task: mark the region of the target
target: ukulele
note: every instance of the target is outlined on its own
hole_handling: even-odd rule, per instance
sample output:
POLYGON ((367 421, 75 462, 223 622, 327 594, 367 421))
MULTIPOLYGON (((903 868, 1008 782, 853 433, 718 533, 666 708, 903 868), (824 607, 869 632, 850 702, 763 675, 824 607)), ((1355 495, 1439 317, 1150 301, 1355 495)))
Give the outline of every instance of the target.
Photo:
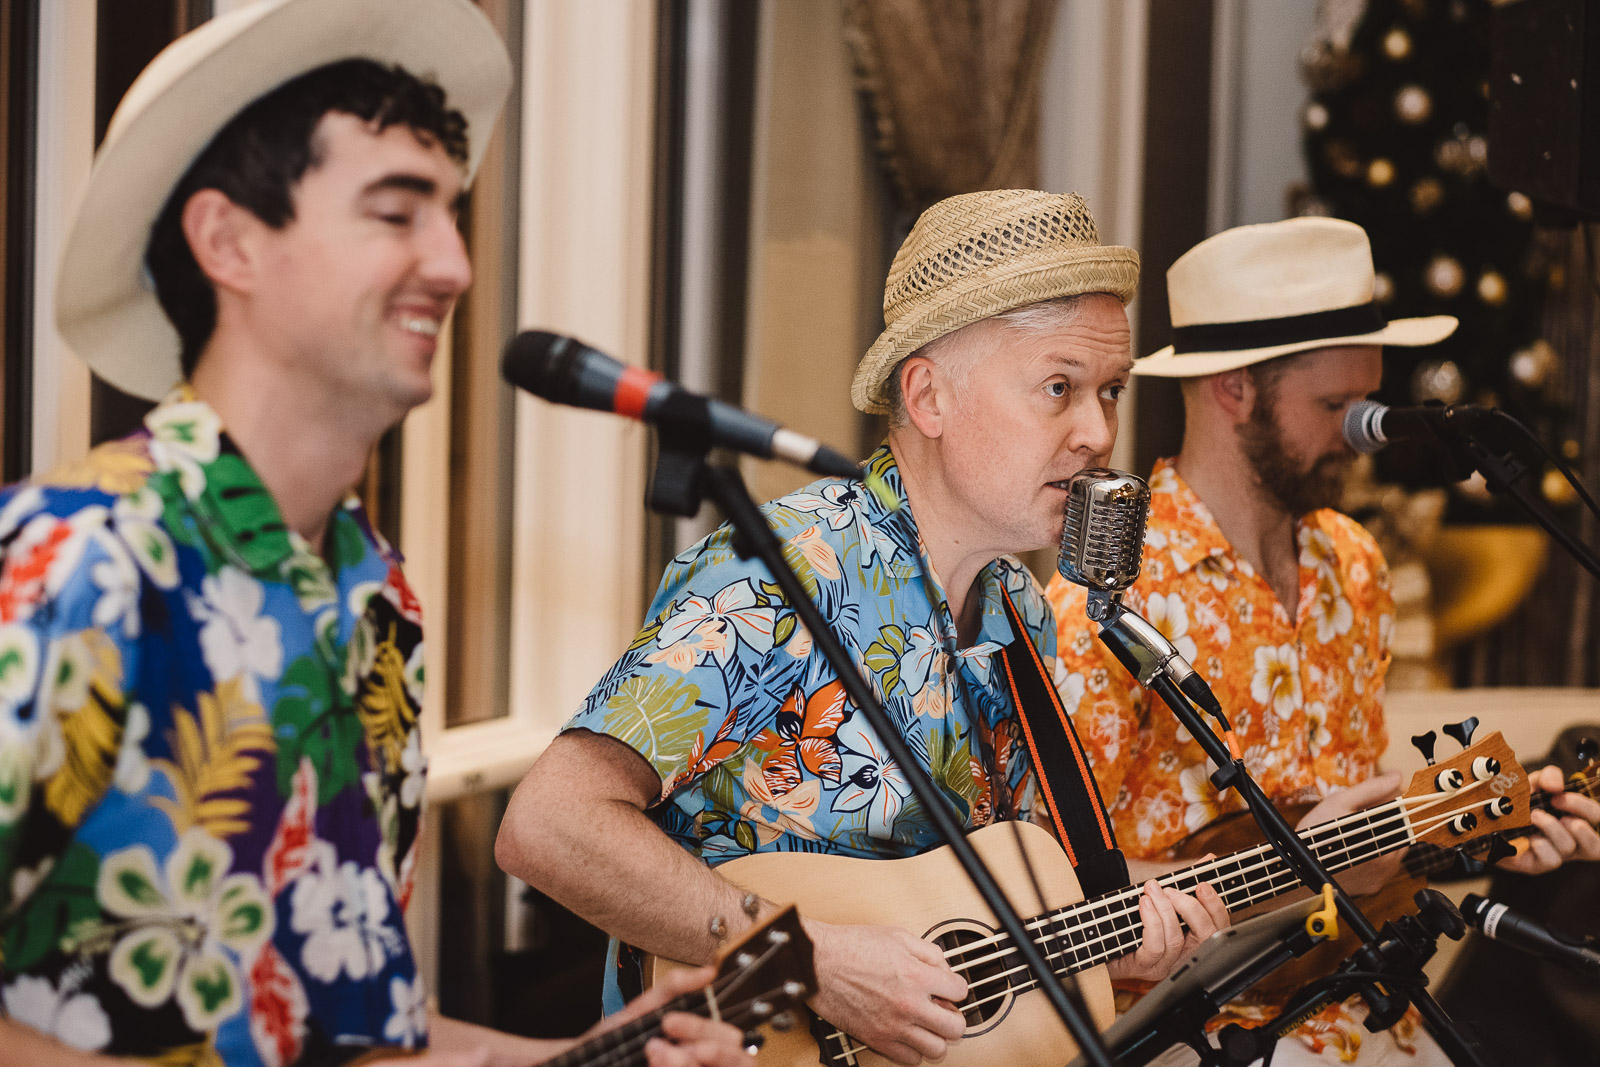
POLYGON ((811 943, 804 932, 795 908, 791 906, 751 929, 720 956, 713 980, 705 988, 681 995, 653 1012, 607 1031, 544 1063, 540 1067, 641 1067, 647 1062, 644 1049, 649 1039, 660 1035, 662 1016, 672 1012, 684 1012, 714 1019, 748 1030, 766 1024, 780 1030, 794 1023, 794 1013, 815 988, 811 943))
MULTIPOLYGON (((778 903, 797 903, 806 915, 829 923, 897 925, 935 944, 968 984, 968 994, 956 1007, 966 1017, 967 1031, 945 1057, 948 1067, 973 1067, 998 1063, 1052 1067, 1075 1056, 1076 1046, 1043 995, 1030 995, 1036 982, 947 847, 907 859, 875 860, 797 852, 760 853, 727 862, 716 869, 733 884, 778 903)), ((1127 887, 1085 901, 1066 855, 1046 829, 1010 821, 976 830, 968 839, 1022 912, 1057 977, 1077 975, 1093 1021, 1103 1030, 1114 1019, 1113 998, 1104 963, 1138 948, 1144 935, 1138 907, 1142 887, 1127 887)), ((1397 799, 1300 832, 1325 865, 1335 872, 1422 841, 1449 847, 1526 819, 1529 802, 1528 778, 1498 732, 1415 776, 1405 794, 1397 799)), ((1269 846, 1261 845, 1172 872, 1158 882, 1186 892, 1210 882, 1231 912, 1299 888, 1299 880, 1269 846)), ((812 1025, 771 1036, 757 1057, 760 1067, 884 1067, 891 1062, 830 1023, 813 1016, 812 1025)), ((647 955, 644 978, 651 983, 678 963, 647 955)))

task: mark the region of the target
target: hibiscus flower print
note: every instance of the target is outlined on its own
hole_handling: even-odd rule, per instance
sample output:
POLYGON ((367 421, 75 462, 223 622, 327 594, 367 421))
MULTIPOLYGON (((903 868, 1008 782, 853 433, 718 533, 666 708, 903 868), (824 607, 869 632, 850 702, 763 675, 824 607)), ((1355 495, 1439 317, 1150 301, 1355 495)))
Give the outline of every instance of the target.
POLYGON ((842 768, 836 734, 845 717, 847 696, 841 683, 836 680, 821 687, 807 698, 801 686, 796 686, 780 708, 772 731, 765 731, 757 745, 774 753, 763 762, 763 772, 770 796, 784 796, 802 782, 805 771, 834 783, 840 782, 842 768))
POLYGON ((1189 620, 1186 605, 1178 593, 1165 594, 1155 593, 1148 597, 1145 613, 1147 620, 1172 642, 1182 656, 1192 662, 1197 656, 1197 648, 1194 638, 1188 634, 1189 620))
POLYGON ((1209 778, 1210 770, 1208 764, 1193 764, 1183 769, 1178 775, 1184 804, 1184 823, 1190 832, 1197 831, 1211 823, 1223 813, 1224 809, 1220 796, 1209 778))
POLYGON ((220 454, 221 420, 210 406, 198 400, 179 401, 162 403, 145 421, 152 435, 148 451, 158 469, 177 471, 184 496, 191 501, 199 498, 206 484, 203 466, 216 460, 220 454))
POLYGON ((1326 724, 1328 711, 1326 704, 1319 701, 1306 705, 1306 723, 1309 751, 1313 757, 1319 755, 1322 749, 1333 741, 1333 737, 1326 724))
POLYGON ((854 526, 861 553, 860 562, 863 567, 870 565, 875 557, 886 563, 892 561, 898 549, 887 534, 877 528, 868 516, 866 499, 853 483, 833 483, 822 487, 819 494, 799 493, 786 498, 786 504, 796 510, 817 515, 833 530, 840 531, 854 526))
POLYGON ((764 654, 772 649, 779 608, 772 606, 760 606, 756 592, 749 579, 742 579, 723 588, 710 599, 699 596, 688 597, 663 623, 656 637, 657 648, 666 649, 703 629, 726 635, 727 641, 705 645, 705 634, 699 635, 703 649, 713 654, 719 663, 725 663, 733 651, 736 639, 757 654, 764 654))
POLYGON ((392 1012, 384 1027, 384 1035, 387 1040, 406 1049, 416 1048, 426 1039, 428 1028, 428 1012, 425 986, 420 976, 413 982, 397 976, 390 981, 390 993, 392 1012))
POLYGON ((1256 702, 1273 710, 1279 719, 1288 719, 1303 702, 1298 655, 1293 645, 1285 644, 1280 646, 1261 646, 1255 649, 1255 668, 1251 683, 1251 695, 1256 702))
POLYGON ((857 715, 838 730, 843 766, 843 786, 835 796, 832 805, 832 811, 846 813, 865 811, 867 832, 873 838, 892 840, 894 823, 910 792, 910 787, 899 768, 890 758, 880 742, 857 715))
POLYGON ((748 798, 740 807, 740 815, 755 825, 760 845, 769 845, 787 833, 809 840, 818 840, 819 836, 810 820, 820 806, 822 779, 812 778, 782 794, 774 794, 760 765, 754 759, 745 759, 741 780, 748 798))
POLYGON ((275 914, 258 877, 248 873, 228 873, 233 863, 232 847, 196 826, 185 833, 160 869, 149 846, 138 845, 107 855, 98 875, 97 896, 105 912, 128 920, 110 953, 109 976, 139 1007, 156 1008, 175 997, 187 1024, 198 1033, 209 1033, 244 1005, 244 990, 237 961, 251 958, 272 935, 275 914))
POLYGON ((1318 574, 1314 596, 1310 608, 1310 615, 1315 623, 1318 641, 1325 644, 1337 637, 1348 633, 1355 619, 1351 604, 1344 596, 1337 578, 1333 573, 1324 571, 1318 574))
POLYGON ((63 973, 59 988, 46 977, 31 975, 21 975, 0 993, 8 1017, 74 1048, 91 1052, 101 1050, 111 1041, 110 1020, 95 996, 77 991, 88 971, 79 964, 63 973))
POLYGON ((378 870, 361 867, 350 859, 336 866, 331 846, 323 842, 313 870, 305 872, 293 886, 291 901, 291 929, 307 936, 302 951, 302 963, 308 975, 329 984, 343 975, 359 982, 382 971, 389 958, 400 953, 404 942, 391 914, 390 891, 378 870))
POLYGON ((203 578, 200 597, 189 593, 190 610, 202 624, 200 643, 205 662, 217 684, 240 677, 245 697, 251 702, 260 702, 259 678, 277 680, 282 671, 283 654, 279 621, 269 614, 264 614, 265 590, 261 584, 244 572, 226 564, 216 574, 203 578))

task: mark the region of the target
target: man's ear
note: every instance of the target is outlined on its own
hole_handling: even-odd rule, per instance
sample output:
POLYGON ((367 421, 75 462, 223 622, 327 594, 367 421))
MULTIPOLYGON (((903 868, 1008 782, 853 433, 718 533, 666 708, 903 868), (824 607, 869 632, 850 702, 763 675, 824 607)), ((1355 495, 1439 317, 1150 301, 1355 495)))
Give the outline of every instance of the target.
POLYGON ((1257 396, 1256 384, 1247 367, 1211 375, 1208 382, 1213 402, 1235 422, 1246 422, 1251 416, 1257 396))
POLYGON ((942 435, 943 429, 945 395, 936 376, 933 362, 928 357, 915 355, 905 360, 895 371, 900 375, 901 392, 908 420, 925 438, 936 439, 942 435))
POLYGON ((241 292, 250 292, 254 287, 260 264, 251 238, 255 230, 266 226, 254 214, 236 203, 220 190, 208 188, 193 193, 185 204, 181 218, 182 229, 201 272, 216 286, 241 292))

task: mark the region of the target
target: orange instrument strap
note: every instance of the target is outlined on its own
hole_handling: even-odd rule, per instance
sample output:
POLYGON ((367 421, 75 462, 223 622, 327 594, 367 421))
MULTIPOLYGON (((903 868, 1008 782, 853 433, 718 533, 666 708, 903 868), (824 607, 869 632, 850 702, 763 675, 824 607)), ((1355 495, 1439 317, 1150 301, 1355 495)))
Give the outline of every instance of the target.
POLYGON ((1022 730, 1040 783, 1040 791, 1061 844, 1067 852, 1086 895, 1092 896, 1129 884, 1125 860, 1116 843, 1109 818, 1081 742, 1008 591, 1001 591, 1015 637, 1000 653, 1022 730))

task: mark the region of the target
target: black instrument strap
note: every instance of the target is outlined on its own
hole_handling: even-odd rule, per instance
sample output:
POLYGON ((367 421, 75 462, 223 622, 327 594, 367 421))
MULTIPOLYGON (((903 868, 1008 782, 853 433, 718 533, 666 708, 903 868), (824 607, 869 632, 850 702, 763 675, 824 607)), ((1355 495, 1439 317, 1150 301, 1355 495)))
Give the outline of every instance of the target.
POLYGON ((1007 590, 1001 590, 1014 635, 1013 640, 999 654, 1038 779, 1040 790, 1057 837, 1068 854, 1085 895, 1090 897, 1128 885, 1126 862, 1115 841, 1109 817, 1090 768, 1088 758, 1039 655, 1007 590))

